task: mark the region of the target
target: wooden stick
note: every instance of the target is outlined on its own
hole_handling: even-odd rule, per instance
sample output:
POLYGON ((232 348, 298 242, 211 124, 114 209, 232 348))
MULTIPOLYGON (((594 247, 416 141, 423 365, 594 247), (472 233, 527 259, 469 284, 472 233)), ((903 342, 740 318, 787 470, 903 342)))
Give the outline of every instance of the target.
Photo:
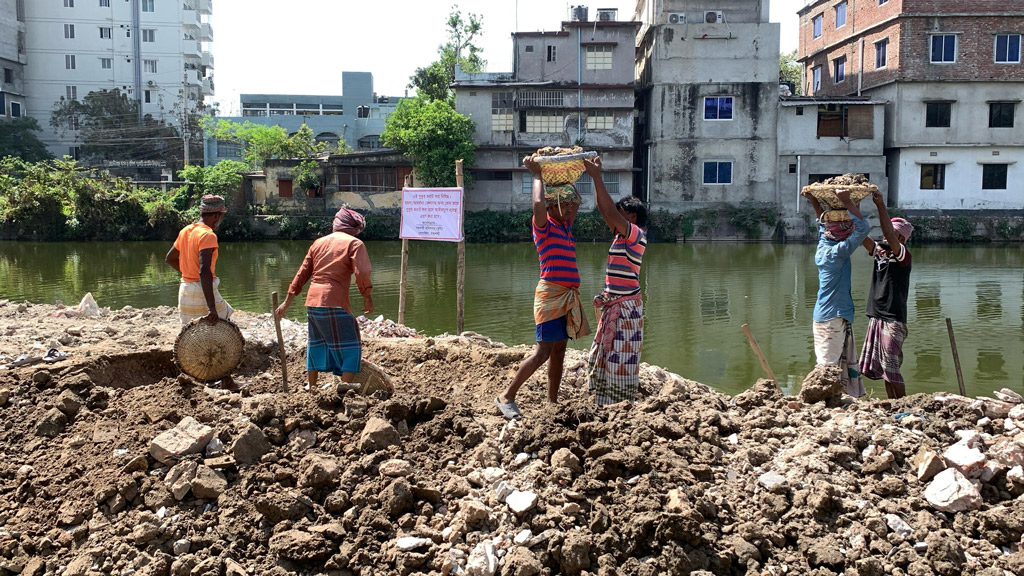
POLYGON ((779 384, 770 366, 762 352, 753 334, 748 325, 746 323, 742 325, 742 329, 746 335, 749 343, 760 363, 762 368, 768 377, 777 384, 779 384))
MULTIPOLYGON (((399 294, 398 325, 404 325, 405 321, 406 297, 406 284, 408 260, 408 252, 409 248, 408 239, 402 239, 400 274, 399 287, 399 294)), ((404 188, 411 188, 413 184, 412 174, 405 175, 404 188)))
MULTIPOLYGON (((457 331, 460 335, 464 330, 465 296, 465 241, 458 241, 457 248, 457 331)), ((463 159, 458 159, 455 166, 457 186, 462 189, 464 185, 463 166, 463 159)))
POLYGON ((960 393, 963 396, 967 397, 956 344, 951 319, 947 317, 946 320, 947 329, 950 341, 956 372, 960 393))
POLYGON ((283 391, 287 393, 289 391, 288 387, 287 370, 287 360, 285 348, 285 344, 283 340, 280 320, 276 313, 278 306, 278 292, 274 291, 271 295, 272 307, 271 313, 274 320, 282 371, 283 387, 283 391))

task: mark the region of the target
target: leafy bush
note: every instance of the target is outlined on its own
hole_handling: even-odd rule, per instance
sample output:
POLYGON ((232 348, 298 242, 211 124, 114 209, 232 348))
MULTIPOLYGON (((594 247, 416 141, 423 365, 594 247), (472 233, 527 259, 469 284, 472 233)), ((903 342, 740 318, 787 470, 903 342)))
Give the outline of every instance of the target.
POLYGON ((363 241, 385 240, 398 240, 400 233, 400 211, 396 208, 391 208, 378 211, 365 213, 366 226, 360 236, 363 241))

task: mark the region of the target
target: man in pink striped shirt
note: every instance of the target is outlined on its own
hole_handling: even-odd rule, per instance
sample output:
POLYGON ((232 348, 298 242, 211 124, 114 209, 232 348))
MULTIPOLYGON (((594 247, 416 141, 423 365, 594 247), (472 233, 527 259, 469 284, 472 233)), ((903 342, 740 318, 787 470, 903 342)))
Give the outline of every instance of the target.
POLYGON ((616 234, 608 254, 604 291, 593 299, 599 321, 594 342, 589 354, 588 388, 594 394, 597 405, 605 405, 634 400, 639 389, 639 368, 643 337, 643 307, 639 281, 639 273, 646 246, 646 236, 642 228, 646 224, 647 210, 637 197, 628 196, 615 203, 606 190, 602 176, 600 158, 585 161, 586 172, 593 179, 597 206, 606 223, 616 234))
POLYGON ((565 352, 569 338, 577 339, 588 334, 589 329, 578 291, 580 282, 576 259, 575 240, 571 232, 571 226, 579 207, 580 197, 574 186, 545 186, 541 177, 540 166, 529 156, 523 163, 533 176, 532 200, 533 206, 532 228, 540 265, 540 279, 535 293, 534 312, 538 346, 532 355, 523 361, 512 381, 504 392, 495 398, 495 402, 504 416, 509 419, 521 418, 522 414, 514 398, 523 384, 544 362, 548 362, 548 403, 556 403, 562 375, 565 352))

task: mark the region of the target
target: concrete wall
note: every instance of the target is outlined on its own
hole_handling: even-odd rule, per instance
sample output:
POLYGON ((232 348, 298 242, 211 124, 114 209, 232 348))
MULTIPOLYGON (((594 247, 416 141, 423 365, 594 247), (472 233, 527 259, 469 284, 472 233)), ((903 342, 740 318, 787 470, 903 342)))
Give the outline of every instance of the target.
POLYGON ((662 25, 656 28, 650 57, 655 63, 644 62, 651 70, 650 82, 657 84, 668 83, 699 83, 740 81, 773 83, 777 88, 779 73, 778 65, 779 49, 779 23, 765 24, 693 25, 662 25))
POLYGON ((513 39, 515 54, 515 75, 520 82, 549 82, 591 85, 619 84, 632 81, 636 27, 632 22, 601 22, 596 28, 592 22, 563 22, 563 30, 557 32, 515 33, 513 39), (612 65, 611 69, 588 70, 586 66, 586 45, 612 44, 612 65), (555 49, 555 61, 548 61, 549 46, 555 49), (630 70, 629 76, 623 77, 622 70, 630 70))
POLYGON ((1010 149, 998 147, 977 147, 963 148, 941 147, 906 147, 899 150, 894 162, 898 165, 898 180, 894 180, 900 207, 909 210, 920 209, 1019 210, 1024 209, 1024 150, 1020 147, 1010 149), (1007 190, 982 190, 982 164, 1007 164, 1007 190), (921 190, 920 185, 921 164, 945 164, 945 187, 941 190, 921 190))
POLYGON ((26 58, 24 53, 19 53, 18 41, 19 35, 23 36, 25 28, 24 23, 17 21, 15 0, 0 0, 0 69, 10 69, 13 75, 13 82, 3 82, 5 76, 0 76, 0 92, 3 96, 4 105, 0 108, 0 118, 9 117, 11 109, 11 101, 21 104, 21 115, 26 115, 24 92, 24 64, 26 58))

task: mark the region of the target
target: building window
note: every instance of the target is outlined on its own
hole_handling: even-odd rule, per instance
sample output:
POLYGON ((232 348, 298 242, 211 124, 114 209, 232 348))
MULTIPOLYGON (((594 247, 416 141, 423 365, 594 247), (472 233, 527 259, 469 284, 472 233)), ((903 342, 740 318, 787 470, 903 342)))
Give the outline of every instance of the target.
POLYGON ((521 181, 521 192, 528 195, 532 193, 532 186, 533 180, 532 175, 528 173, 523 173, 521 181))
POLYGON ((528 53, 533 53, 534 51, 534 46, 532 45, 529 45, 525 46, 525 52, 528 53))
POLYGON ((926 105, 926 127, 951 127, 951 113, 952 103, 948 102, 928 102, 926 105))
POLYGON ((989 128, 1013 128, 1014 122, 1015 102, 990 102, 989 128))
POLYGON ((839 4, 835 6, 835 14, 836 28, 838 29, 846 24, 847 8, 847 2, 844 1, 839 4))
POLYGON ((279 198, 293 198, 293 181, 289 179, 278 179, 278 186, 279 198))
POLYGON ((70 85, 66 87, 66 96, 67 100, 72 101, 77 100, 77 86, 70 85))
POLYGON ((887 53, 888 39, 884 39, 875 43, 876 60, 875 65, 876 69, 886 68, 887 62, 887 53))
POLYGON ((612 130, 614 127, 614 114, 610 111, 589 111, 586 116, 586 128, 588 131, 603 130, 612 130))
POLYGON ((155 37, 156 29, 142 29, 142 42, 151 42, 149 43, 155 42, 155 37))
POLYGON ((816 67, 812 68, 812 91, 816 92, 821 90, 821 66, 816 67))
POLYGON ((716 184, 723 185, 732 183, 732 162, 722 161, 703 162, 703 184, 716 184))
POLYGON ((513 104, 513 94, 510 92, 499 92, 491 94, 492 98, 492 104, 491 131, 513 131, 514 127, 513 104))
POLYGON ((12 118, 17 118, 22 116, 21 108, 21 103, 17 102, 10 102, 10 112, 12 118))
POLYGON ((987 190, 1003 190, 1007 189, 1007 182, 1008 164, 983 164, 982 189, 987 190))
POLYGON ((613 46, 607 45, 601 45, 597 46, 586 46, 586 68, 589 70, 612 69, 612 56, 613 46))
POLYGON ((143 68, 144 72, 149 73, 157 73, 157 60, 143 60, 143 68))
POLYGON ((141 12, 155 12, 155 0, 141 0, 141 12))
POLYGON ((13 69, 9 68, 4 68, 4 83, 11 84, 14 82, 14 73, 13 69))
POLYGON ((67 39, 71 39, 75 38, 75 24, 64 24, 64 37, 67 39))
POLYGON ((541 106, 560 107, 564 106, 564 91, 559 91, 531 91, 521 92, 518 97, 518 102, 521 107, 532 107, 541 106))
POLYGON ((99 7, 110 7, 110 0, 99 0, 99 7))
POLYGON ((556 62, 556 46, 547 46, 547 62, 556 62))
MULTIPOLYGON (((610 195, 615 196, 620 194, 620 174, 617 172, 610 172, 604 171, 602 175, 605 184, 606 190, 610 195)), ((581 196, 585 196, 594 194, 593 180, 589 175, 583 174, 575 184, 577 190, 581 196)))
POLYGON ((819 14, 812 19, 813 35, 813 39, 819 38, 822 34, 822 25, 823 15, 819 14))
POLYGON ((874 137, 874 107, 869 105, 856 105, 822 104, 817 107, 817 137, 845 137, 853 139, 870 139, 874 137))
POLYGON ((64 0, 63 5, 68 8, 73 8, 74 6, 74 0, 64 0))
POLYGON ((112 27, 99 27, 99 34, 101 39, 112 39, 112 27))
POLYGON ((495 170, 470 170, 471 173, 475 181, 513 181, 513 172, 508 170, 501 171, 495 170))
POLYGON ((719 96, 721 97, 706 97, 704 101, 704 120, 731 120, 733 117, 733 97, 719 96))
POLYGON ((880 6, 885 4, 889 1, 887 0, 878 0, 878 5, 880 6))
POLYGON ((935 189, 944 189, 945 177, 945 164, 923 164, 921 168, 920 189, 924 190, 935 189))
POLYGON ((1022 60, 1020 59, 1021 51, 1021 35, 996 35, 995 46, 995 62, 1000 63, 1018 63, 1022 60))
POLYGON ((954 63, 956 60, 956 35, 950 34, 944 35, 931 35, 931 63, 954 63))
POLYGON ((364 191, 371 192, 392 191, 400 189, 401 185, 398 178, 398 171, 394 168, 368 167, 350 167, 338 166, 337 171, 338 190, 344 192, 357 192, 364 191))
POLYGON ((846 56, 842 56, 833 60, 833 71, 834 83, 838 84, 845 80, 845 72, 846 56))
POLYGON ((100 58, 101 64, 101 69, 111 69, 112 67, 112 58, 100 58))
POLYGON ((145 90, 144 93, 144 97, 143 99, 144 103, 151 103, 151 91, 149 90, 145 90))
POLYGON ((532 133, 551 133, 563 131, 563 116, 561 112, 557 111, 530 111, 525 113, 525 132, 532 133))
POLYGON ((239 143, 225 140, 217 140, 217 155, 221 158, 241 158, 241 147, 239 143))
POLYGON ((65 61, 66 69, 76 69, 76 55, 65 55, 65 61))

